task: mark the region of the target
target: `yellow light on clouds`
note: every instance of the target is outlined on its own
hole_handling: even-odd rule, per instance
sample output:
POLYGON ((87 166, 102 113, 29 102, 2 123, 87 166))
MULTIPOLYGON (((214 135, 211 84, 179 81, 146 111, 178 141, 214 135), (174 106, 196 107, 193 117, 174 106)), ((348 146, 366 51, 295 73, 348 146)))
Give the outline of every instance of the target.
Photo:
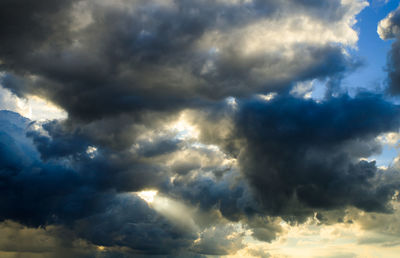
POLYGON ((148 203, 153 203, 154 201, 155 196, 157 195, 158 191, 154 190, 145 190, 147 191, 142 191, 137 193, 138 196, 148 203))

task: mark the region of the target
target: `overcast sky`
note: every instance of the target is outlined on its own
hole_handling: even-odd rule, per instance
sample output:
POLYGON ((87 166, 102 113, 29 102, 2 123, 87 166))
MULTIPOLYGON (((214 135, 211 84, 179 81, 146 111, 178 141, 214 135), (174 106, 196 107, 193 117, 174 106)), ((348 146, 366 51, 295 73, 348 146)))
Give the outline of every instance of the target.
POLYGON ((0 0, 0 158, 0 257, 27 258, 221 257, 397 257, 400 252, 400 157, 398 152, 400 137, 400 6, 396 0, 49 0, 0 0))

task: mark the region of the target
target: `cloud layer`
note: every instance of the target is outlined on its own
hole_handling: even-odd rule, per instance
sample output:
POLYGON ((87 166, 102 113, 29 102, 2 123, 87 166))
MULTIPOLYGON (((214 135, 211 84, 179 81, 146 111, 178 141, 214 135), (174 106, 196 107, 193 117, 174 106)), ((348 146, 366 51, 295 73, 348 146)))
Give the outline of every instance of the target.
MULTIPOLYGON (((251 237, 254 241, 271 242, 286 233, 285 225, 300 225, 312 220, 328 225, 359 219, 356 215, 348 216, 348 210, 391 216, 398 193, 400 180, 395 164, 384 171, 368 158, 383 151, 379 136, 399 130, 399 107, 382 94, 360 93, 351 97, 340 88, 341 78, 362 64, 356 56, 349 54, 356 46, 358 35, 354 29, 355 17, 367 4, 363 1, 243 0, 147 1, 137 0, 99 1, 85 0, 63 1, 33 1, 18 0, 0 2, 0 84, 20 98, 36 96, 52 102, 68 114, 65 120, 33 121, 9 111, 0 111, 0 230, 23 241, 16 247, 0 237, 0 250, 7 252, 41 253, 50 257, 132 257, 164 255, 190 257, 233 254, 248 249, 248 254, 268 256, 264 249, 251 249, 246 242, 251 237), (319 101, 294 93, 293 88, 311 80, 324 84, 327 92, 319 101), (47 244, 24 244, 29 236, 50 239, 47 244)), ((383 39, 398 37, 396 11, 380 23, 378 31, 383 39)), ((390 89, 396 92, 396 41, 391 52, 390 89)))
POLYGON ((2 81, 4 86, 21 96, 32 94, 48 98, 66 110, 71 118, 91 120, 129 112, 141 112, 145 110, 173 110, 195 106, 234 95, 243 95, 274 90, 284 90, 297 81, 313 78, 328 78, 344 72, 350 67, 357 65, 357 61, 348 56, 340 45, 355 45, 358 36, 351 27, 354 23, 354 15, 366 5, 362 2, 333 1, 326 3, 295 1, 120 1, 112 4, 106 1, 61 1, 56 3, 41 0, 34 3, 27 1, 2 1, 2 26, 0 30, 2 37, 0 58, 2 66, 7 72, 2 81))

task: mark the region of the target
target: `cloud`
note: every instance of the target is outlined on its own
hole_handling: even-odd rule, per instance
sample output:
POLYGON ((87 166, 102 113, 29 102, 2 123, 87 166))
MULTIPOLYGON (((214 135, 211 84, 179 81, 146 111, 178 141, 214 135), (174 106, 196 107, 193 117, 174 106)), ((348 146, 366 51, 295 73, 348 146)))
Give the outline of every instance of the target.
MULTIPOLYGON (((5 125, 1 129, 1 194, 0 203, 3 208, 0 216, 1 220, 10 219, 31 226, 62 225, 73 230, 74 234, 82 237, 97 245, 112 246, 126 246, 137 252, 148 253, 171 253, 175 249, 179 249, 190 246, 191 241, 195 239, 194 233, 182 231, 177 225, 173 225, 149 207, 144 201, 132 194, 119 194, 110 187, 97 182, 102 180, 101 166, 91 168, 97 170, 92 172, 85 166, 80 167, 71 160, 65 160, 44 162, 40 160, 39 156, 34 147, 28 140, 21 142, 24 136, 27 120, 12 112, 1 111, 1 115, 9 120, 3 120, 5 125), (7 129, 11 129, 15 133, 10 134, 7 129), (15 127, 20 129, 16 132, 15 127)), ((92 160, 81 153, 79 157, 74 157, 83 163, 92 160)), ((76 153, 80 151, 73 148, 76 153)))
MULTIPOLYGON (((245 204, 246 200, 242 195, 245 188, 233 186, 234 181, 228 174, 221 179, 228 164, 224 164, 214 156, 218 151, 213 149, 194 147, 198 149, 199 157, 204 160, 193 172, 199 176, 193 177, 175 170, 174 164, 179 160, 179 156, 165 167, 159 165, 172 156, 168 147, 168 155, 163 151, 149 155, 147 142, 142 142, 143 151, 139 147, 137 154, 124 150, 117 152, 99 146, 94 153, 86 151, 91 143, 74 134, 66 134, 55 120, 40 125, 9 111, 1 111, 0 143, 1 159, 0 203, 3 208, 0 213, 0 220, 11 220, 27 226, 33 231, 36 227, 54 228, 54 232, 60 233, 66 230, 69 235, 59 237, 68 241, 83 241, 92 247, 81 255, 93 255, 99 252, 98 246, 103 247, 111 256, 121 254, 135 257, 139 255, 183 255, 189 257, 196 257, 200 254, 213 253, 229 253, 242 248, 240 235, 224 240, 235 231, 221 229, 212 242, 208 242, 208 231, 217 222, 223 229, 228 220, 223 217, 235 219, 243 213, 240 203, 245 204), (159 197, 150 205, 133 192, 153 187, 160 190, 162 195, 166 194, 173 197, 159 197), (200 175, 200 171, 216 175, 211 181, 200 175), (195 241, 203 231, 206 237, 193 248, 195 241), (178 176, 172 186, 168 175, 178 176), (191 194, 190 187, 200 189, 191 194), (233 194, 231 186, 235 187, 237 193, 233 194), (208 162, 215 158, 214 165, 208 162), (232 247, 226 249, 227 243, 232 247), (199 200, 203 205, 198 207, 199 200)), ((48 247, 42 246, 44 252, 49 252, 52 257, 59 244, 55 244, 48 247)), ((173 148, 173 152, 185 152, 185 147, 173 148)), ((156 144, 165 144, 165 139, 161 136, 156 144)), ((66 255, 76 252, 74 248, 65 251, 66 255)), ((15 248, 15 252, 23 252, 22 245, 21 249, 15 248)), ((220 153, 220 159, 225 159, 224 155, 220 153)))
POLYGON ((396 10, 389 13, 384 19, 379 22, 377 31, 381 39, 383 39, 383 40, 396 38, 399 34, 400 32, 399 28, 400 16, 399 9, 396 9, 396 10))
POLYGON ((388 55, 387 68, 386 68, 389 76, 388 80, 388 84, 390 93, 395 94, 395 95, 399 93, 400 72, 399 71, 399 52, 400 44, 398 39, 400 35, 399 32, 400 16, 400 12, 398 7, 397 9, 388 14, 389 15, 379 22, 378 27, 378 33, 382 40, 392 39, 396 39, 392 44, 391 49, 388 55))
MULTIPOLYGON (((233 255, 241 251, 268 257, 270 252, 264 248, 246 248, 247 240, 271 243, 286 233, 284 223, 298 224, 314 217, 321 224, 334 224, 344 217, 345 210, 354 207, 367 212, 388 213, 393 212, 392 199, 399 187, 397 167, 385 172, 366 158, 380 152, 382 136, 399 130, 399 107, 379 95, 364 93, 352 97, 341 93, 340 82, 344 75, 358 67, 361 61, 348 50, 356 47, 358 36, 353 28, 356 15, 368 4, 364 1, 314 1, 292 0, 242 1, 212 0, 201 1, 119 0, 30 1, 18 0, 0 2, 0 56, 1 84, 19 98, 42 98, 63 109, 68 115, 64 120, 32 121, 10 111, 0 111, 0 212, 0 230, 22 241, 18 247, 0 238, 0 250, 18 253, 44 253, 49 256, 115 257, 168 256, 201 257, 205 255, 233 255), (310 87, 305 84, 316 80, 327 83, 327 97, 317 101, 308 98, 310 87), (48 245, 25 244, 27 238, 49 239, 48 245), (142 191, 157 193, 152 201, 140 198, 142 191)), ((397 37, 395 12, 379 25, 381 38, 397 37)))
POLYGON ((112 6, 105 1, 63 1, 55 3, 41 0, 34 3, 26 3, 22 1, 2 3, 2 26, 0 30, 2 38, 0 58, 5 75, 1 83, 19 96, 36 95, 49 99, 67 111, 70 117, 87 120, 99 119, 119 114, 147 110, 173 110, 201 105, 211 100, 219 100, 232 95, 242 96, 258 92, 288 89, 294 82, 315 78, 329 78, 357 66, 357 61, 346 54, 345 47, 354 45, 358 37, 352 27, 355 21, 354 17, 367 3, 360 1, 350 2, 337 0, 326 3, 303 1, 252 1, 248 2, 212 1, 176 1, 172 2, 148 1, 120 1, 112 6), (27 4, 31 8, 21 8, 27 4))
POLYGON ((302 212, 309 213, 311 209, 321 208, 328 209, 351 205, 369 211, 389 211, 388 203, 398 185, 387 182, 379 183, 374 180, 380 173, 373 162, 359 160, 380 151, 380 145, 375 138, 382 133, 398 130, 398 107, 381 99, 380 96, 366 94, 351 98, 345 95, 318 103, 310 100, 281 96, 269 101, 255 100, 239 102, 239 111, 235 119, 234 139, 242 140, 238 160, 241 171, 248 180, 260 199, 266 213, 285 216, 301 216, 302 212))
POLYGON ((244 233, 237 232, 237 230, 235 227, 228 225, 219 225, 211 228, 208 228, 201 233, 199 239, 195 239, 194 249, 198 252, 203 253, 209 255, 218 255, 235 254, 239 250, 243 248, 244 246, 242 242, 243 241, 244 233))

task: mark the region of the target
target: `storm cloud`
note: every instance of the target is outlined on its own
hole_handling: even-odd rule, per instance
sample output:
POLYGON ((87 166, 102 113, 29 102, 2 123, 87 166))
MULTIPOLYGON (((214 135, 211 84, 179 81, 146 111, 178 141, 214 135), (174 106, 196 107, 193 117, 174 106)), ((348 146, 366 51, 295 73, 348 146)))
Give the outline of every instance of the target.
POLYGON ((278 97, 270 101, 255 100, 238 104, 241 108, 235 120, 237 136, 243 139, 243 147, 238 158, 241 169, 257 192, 266 211, 275 214, 291 216, 308 208, 320 208, 329 209, 351 205, 367 211, 390 211, 388 204, 399 184, 391 182, 376 183, 375 179, 380 173, 374 161, 370 162, 361 159, 380 151, 381 147, 376 138, 380 133, 397 130, 399 126, 399 107, 382 100, 380 96, 365 94, 361 94, 353 99, 345 95, 322 103, 290 97, 278 97))
MULTIPOLYGON (((170 256, 197 257, 234 254, 248 248, 248 254, 269 255, 265 250, 247 247, 246 240, 251 237, 257 241, 272 242, 285 233, 285 225, 299 225, 311 219, 326 225, 343 220, 348 209, 386 216, 394 211, 393 204, 400 188, 399 170, 394 165, 385 170, 368 158, 382 152, 381 135, 388 133, 398 133, 400 126, 400 107, 383 94, 365 92, 351 95, 341 88, 341 81, 346 74, 356 71, 363 62, 351 52, 357 45, 356 15, 368 4, 364 1, 240 0, 170 0, 137 0, 9 1, 0 1, 0 85, 19 98, 38 97, 49 101, 69 114, 65 119, 33 121, 11 111, 0 111, 0 231, 23 241, 19 247, 0 237, 0 251, 38 253, 52 257, 115 257, 170 256), (314 80, 324 86, 325 93, 317 99, 294 93, 294 87, 314 80), (27 237, 36 236, 50 241, 40 248, 25 243, 27 237)), ((397 10, 380 23, 379 32, 383 39, 398 38, 397 10)), ((390 90, 396 91, 396 40, 389 58, 390 90)))
POLYGON ((339 1, 322 4, 316 2, 292 1, 250 1, 119 1, 112 5, 106 1, 90 1, 36 1, 27 6, 25 1, 2 1, 1 51, 0 55, 1 65, 6 72, 2 80, 3 86, 22 96, 33 94, 48 98, 66 110, 71 118, 91 120, 119 114, 147 110, 173 110, 196 106, 215 100, 234 95, 238 96, 274 90, 285 90, 297 81, 315 78, 328 78, 344 72, 359 63, 347 55, 339 44, 348 45, 356 43, 357 35, 351 28, 353 21, 352 16, 365 5, 361 2, 343 4, 339 1), (286 39, 282 44, 281 37, 286 39))

